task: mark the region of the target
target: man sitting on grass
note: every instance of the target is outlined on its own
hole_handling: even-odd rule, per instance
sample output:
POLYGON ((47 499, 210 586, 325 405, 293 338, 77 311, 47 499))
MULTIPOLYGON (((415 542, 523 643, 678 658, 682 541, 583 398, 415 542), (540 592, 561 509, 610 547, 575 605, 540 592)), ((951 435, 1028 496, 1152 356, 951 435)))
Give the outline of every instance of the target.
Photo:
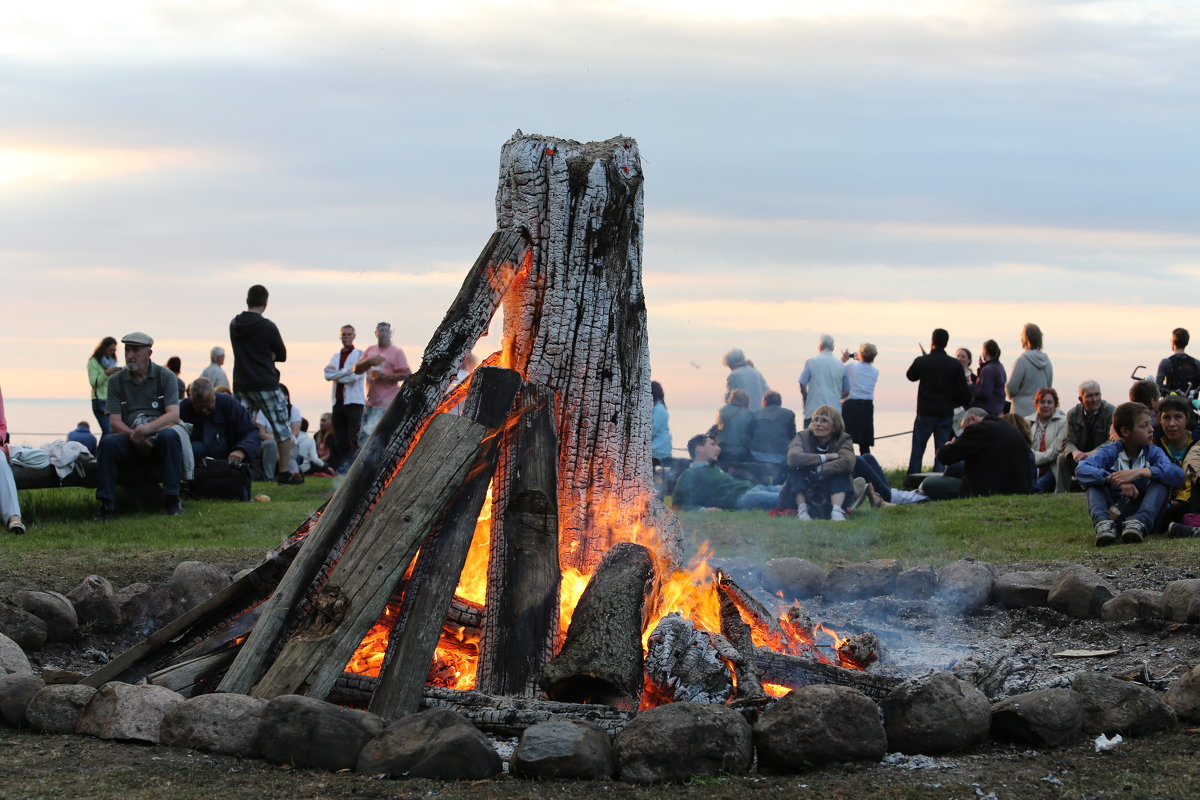
POLYGON ((752 484, 748 481, 734 479, 715 465, 722 449, 709 434, 700 434, 691 438, 687 445, 692 464, 679 477, 674 487, 673 501, 676 506, 688 509, 765 510, 775 509, 779 499, 779 487, 770 487, 752 484))
POLYGON ((1117 524, 1121 522, 1120 540, 1125 543, 1139 543, 1153 530, 1166 505, 1170 488, 1180 488, 1184 481, 1183 471, 1158 447, 1154 445, 1150 409, 1143 404, 1130 402, 1119 405, 1113 413, 1113 429, 1119 438, 1102 446, 1078 465, 1075 475, 1077 481, 1085 487, 1089 511, 1096 532, 1095 545, 1104 546, 1117 542, 1117 524))

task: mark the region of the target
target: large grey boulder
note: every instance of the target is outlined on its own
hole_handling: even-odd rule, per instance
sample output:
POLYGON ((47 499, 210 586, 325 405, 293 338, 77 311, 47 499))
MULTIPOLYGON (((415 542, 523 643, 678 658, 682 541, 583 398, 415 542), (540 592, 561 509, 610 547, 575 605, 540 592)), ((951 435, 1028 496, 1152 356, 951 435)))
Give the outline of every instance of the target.
POLYGON ((1195 666, 1177 680, 1167 692, 1164 699, 1174 710, 1178 718, 1191 722, 1200 721, 1200 666, 1195 666))
POLYGON ((74 734, 84 710, 98 690, 91 687, 78 684, 55 684, 44 687, 32 698, 25 711, 25 717, 30 726, 34 730, 49 734, 74 734))
POLYGON ((860 692, 851 688, 832 685, 817 685, 800 688, 790 693, 764 712, 753 729, 759 772, 796 773, 827 763, 859 760, 879 761, 887 751, 887 739, 876 704, 860 692))
POLYGON ((173 572, 168 585, 169 592, 177 601, 182 611, 186 611, 198 605, 230 585, 231 579, 227 572, 214 565, 198 561, 186 561, 179 564, 173 572))
POLYGON ((1144 589, 1135 589, 1122 592, 1106 602, 1101 608, 1100 619, 1107 621, 1128 621, 1136 619, 1154 619, 1162 616, 1162 606, 1163 596, 1161 592, 1144 589))
POLYGON ((46 624, 46 640, 50 642, 70 641, 78 624, 78 618, 74 607, 64 594, 51 591, 28 591, 21 594, 21 607, 26 611, 41 619, 46 624))
POLYGON ((47 641, 47 627, 45 622, 38 617, 21 608, 6 604, 0 604, 0 633, 8 637, 27 652, 41 650, 47 641))
POLYGON ((118 682, 110 682, 100 687, 85 709, 76 728, 76 732, 104 739, 158 743, 161 723, 166 713, 184 699, 180 694, 164 687, 152 685, 134 685, 118 682))
POLYGON ((992 721, 989 701, 978 689, 946 672, 937 672, 930 676, 900 685, 881 702, 889 750, 910 754, 938 755, 963 749, 985 741, 992 721))
POLYGON ((822 593, 826 574, 825 570, 807 559, 790 557, 767 560, 762 570, 762 586, 772 593, 781 592, 786 599, 807 599, 822 593))
POLYGON ((990 563, 976 561, 972 559, 963 559, 943 566, 938 572, 937 601, 945 608, 955 611, 966 611, 992 604, 995 569, 990 563))
POLYGON ((1047 607, 1049 591, 1058 580, 1059 573, 1052 571, 1007 572, 995 580, 994 591, 996 602, 1005 608, 1012 609, 1031 607, 1047 607))
POLYGON ((384 723, 378 716, 365 711, 344 708, 330 703, 299 695, 283 695, 270 700, 260 723, 257 749, 269 762, 305 768, 318 768, 330 770, 353 769, 364 745, 384 730, 384 723))
POLYGON ((0 633, 0 676, 8 674, 21 673, 32 673, 32 667, 26 655, 19 645, 4 634, 0 633))
POLYGON ((1190 623, 1200 622, 1200 579, 1187 579, 1169 582, 1164 588, 1162 599, 1162 614, 1166 619, 1177 622, 1190 623))
POLYGON ((640 713, 619 734, 616 741, 618 778, 622 781, 645 784, 665 782, 682 782, 698 776, 728 774, 744 774, 749 770, 753 756, 752 732, 750 726, 738 712, 728 706, 683 702, 662 706, 640 713))
POLYGON ((356 771, 365 774, 385 774, 395 778, 406 777, 452 780, 478 780, 501 775, 504 765, 492 744, 475 726, 455 711, 444 708, 433 708, 397 720, 363 747, 357 761, 356 771))
POLYGON ((605 731, 593 723, 579 720, 553 720, 533 725, 524 731, 510 762, 510 771, 523 777, 551 779, 607 779, 613 776, 615 769, 615 757, 611 740, 605 731))
POLYGON ((1069 689, 1061 688, 1050 688, 1007 697, 995 704, 992 709, 991 733, 993 737, 1025 743, 1038 747, 1053 747, 1070 743, 1082 735, 1083 701, 1079 694, 1069 689))
POLYGON ((115 599, 118 605, 121 622, 143 636, 147 636, 167 621, 179 616, 181 610, 171 592, 163 584, 138 582, 127 586, 116 592, 115 599))
POLYGON ((1146 686, 1097 673, 1077 673, 1072 678, 1072 688, 1083 697, 1083 733, 1090 735, 1119 733, 1128 736, 1138 736, 1165 730, 1176 723, 1176 715, 1162 695, 1146 686))
POLYGON ((926 600, 932 598, 937 591, 938 579, 938 574, 932 565, 921 565, 900 572, 896 578, 895 591, 896 598, 911 600, 926 600))
POLYGON ((32 699, 45 685, 41 677, 27 672, 0 676, 0 721, 12 727, 22 727, 26 724, 25 711, 32 699))
POLYGON ((1050 607, 1060 612, 1079 619, 1099 618, 1103 604, 1115 596, 1115 592, 1107 582, 1092 570, 1080 565, 1072 565, 1062 570, 1048 594, 1047 602, 1050 607))
POLYGON ((90 575, 66 595, 74 606, 80 625, 95 625, 101 627, 117 626, 120 620, 120 614, 111 583, 104 576, 90 575))
POLYGON ((183 747, 214 753, 252 757, 257 755, 257 739, 261 720, 269 700, 239 694, 211 693, 189 698, 169 709, 163 718, 160 730, 160 744, 183 747))
POLYGON ((837 567, 827 573, 822 593, 825 598, 832 601, 848 601, 894 593, 897 579, 900 572, 900 563, 895 559, 879 559, 837 567))

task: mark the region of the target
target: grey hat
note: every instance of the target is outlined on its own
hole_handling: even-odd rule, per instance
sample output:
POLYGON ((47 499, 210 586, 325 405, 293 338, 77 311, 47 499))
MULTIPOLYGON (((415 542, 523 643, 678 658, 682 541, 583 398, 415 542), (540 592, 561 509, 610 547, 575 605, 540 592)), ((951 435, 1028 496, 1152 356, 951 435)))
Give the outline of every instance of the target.
POLYGON ((121 339, 122 343, 130 345, 146 347, 153 347, 154 341, 151 336, 141 332, 133 332, 126 335, 121 339))

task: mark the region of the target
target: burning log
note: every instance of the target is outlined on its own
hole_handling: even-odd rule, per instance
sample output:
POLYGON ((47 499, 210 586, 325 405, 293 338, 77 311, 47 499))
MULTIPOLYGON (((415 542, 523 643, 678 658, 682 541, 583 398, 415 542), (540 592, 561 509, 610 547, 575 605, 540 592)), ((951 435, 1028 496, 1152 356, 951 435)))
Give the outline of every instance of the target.
POLYGON ((220 685, 221 691, 247 693, 264 672, 302 610, 312 606, 302 599, 315 597, 322 584, 319 573, 330 553, 339 553, 360 528, 419 431, 439 405, 462 360, 482 334, 516 276, 527 261, 529 238, 523 229, 496 230, 468 274, 458 294, 424 352, 421 368, 406 380, 352 466, 302 550, 270 598, 260 620, 220 685))
POLYGON ((619 708, 637 709, 643 686, 643 657, 641 641, 647 595, 651 587, 654 570, 649 550, 640 545, 626 542, 617 544, 605 555, 576 606, 562 650, 544 669, 542 683, 551 699, 590 703, 602 703, 619 708))
MULTIPOLYGON (((475 461, 487 428, 462 417, 440 414, 433 419, 375 507, 332 570, 313 607, 251 694, 269 698, 285 694, 304 694, 323 699, 387 603, 398 580, 403 576, 417 549, 466 479, 475 461)), ((264 613, 259 626, 268 618, 264 613)))
POLYGON ((859 669, 865 669, 877 660, 881 648, 881 644, 878 636, 871 632, 864 632, 847 638, 838 645, 837 651, 842 663, 851 665, 859 669))
POLYGON ((498 431, 507 419, 521 384, 520 376, 513 371, 481 366, 473 375, 463 414, 497 433, 486 438, 466 483, 439 524, 422 545, 417 561, 404 589, 400 612, 390 634, 379 687, 372 696, 370 710, 389 721, 416 711, 420 708, 422 692, 443 625, 442 618, 463 624, 470 620, 478 628, 482 612, 481 606, 454 598, 454 591, 466 561, 473 533, 498 461, 498 431))
POLYGON ((718 595, 720 610, 721 633, 740 656, 737 660, 732 661, 736 684, 737 699, 758 699, 766 696, 758 672, 756 660, 756 648, 752 640, 750 626, 745 623, 736 604, 726 592, 719 591, 718 595))
POLYGON ((741 659, 741 654, 722 637, 700 629, 675 611, 662 619, 649 638, 645 672, 647 699, 656 702, 682 702, 727 703, 733 695, 733 684, 728 664, 741 659))
POLYGON ((756 661, 762 681, 794 689, 813 684, 833 684, 855 688, 875 700, 881 700, 901 683, 901 679, 851 669, 781 653, 758 647, 756 661))
POLYGON ((516 427, 507 432, 501 460, 502 490, 498 494, 508 499, 505 507, 492 515, 501 522, 493 528, 488 569, 487 592, 476 683, 477 690, 493 694, 533 696, 544 667, 557 645, 559 608, 558 601, 561 576, 558 551, 557 454, 553 394, 545 388, 526 383, 518 397, 518 407, 522 410, 516 427))

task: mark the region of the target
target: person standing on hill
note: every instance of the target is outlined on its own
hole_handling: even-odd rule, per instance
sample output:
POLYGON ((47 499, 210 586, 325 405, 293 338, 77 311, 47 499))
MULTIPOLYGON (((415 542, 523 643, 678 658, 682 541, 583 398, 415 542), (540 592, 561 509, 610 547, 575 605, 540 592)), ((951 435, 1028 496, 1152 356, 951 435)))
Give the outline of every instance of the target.
MULTIPOLYGON (((909 474, 921 472, 927 443, 932 434, 936 453, 952 438, 954 408, 970 405, 970 392, 962 364, 945 351, 950 336, 945 329, 938 328, 932 332, 930 350, 915 359, 905 374, 910 381, 918 382, 917 405, 908 470, 909 474)), ((941 471, 941 464, 935 458, 935 471, 941 471)))
POLYGON ((1172 331, 1172 355, 1162 360, 1157 369, 1156 381, 1163 395, 1175 392, 1186 396, 1191 390, 1200 389, 1200 362, 1186 353, 1190 338, 1189 332, 1182 328, 1177 328, 1172 331))
POLYGON ((1013 412, 1026 417, 1035 413, 1035 398, 1038 391, 1053 385, 1053 368, 1050 360, 1043 350, 1043 335, 1040 327, 1033 323, 1027 323, 1022 332, 1021 341, 1024 351, 1014 364, 1006 389, 1013 412))
POLYGON ((349 469, 357 450, 364 405, 364 377, 358 368, 364 353, 354 346, 356 331, 352 325, 346 324, 340 330, 341 349, 334 353, 324 370, 324 378, 332 383, 332 419, 335 441, 332 465, 336 472, 344 473, 349 469))
POLYGON ((358 438, 358 447, 364 446, 386 410, 400 390, 401 383, 408 378, 411 373, 404 351, 392 342, 393 329, 389 322, 379 322, 375 330, 378 344, 370 345, 366 350, 364 356, 353 369, 357 373, 365 373, 366 383, 365 408, 358 438))
POLYGON ((234 397, 252 414, 260 410, 268 422, 278 444, 276 482, 283 485, 303 483, 303 477, 290 472, 289 468, 292 446, 292 434, 289 421, 289 403, 279 387, 280 373, 275 365, 286 361, 286 348, 277 326, 263 315, 268 302, 269 292, 263 285, 250 286, 246 297, 247 310, 240 313, 230 322, 230 337, 235 359, 233 381, 234 397))
POLYGON ((974 406, 982 408, 990 415, 999 415, 1005 412, 1005 395, 1007 378, 1005 369, 1000 360, 1001 351, 995 340, 989 339, 983 343, 978 375, 971 387, 972 401, 974 406))
POLYGON ((112 335, 102 339, 87 362, 88 377, 91 388, 91 402, 93 413, 100 428, 101 436, 111 433, 111 423, 106 409, 107 399, 107 385, 110 377, 122 369, 116 361, 117 341, 112 335))
POLYGON ((768 387, 764 377, 746 358, 742 350, 734 348, 730 350, 723 358, 723 362, 729 368, 730 373, 727 377, 727 393, 739 388, 746 392, 749 402, 749 408, 756 409, 761 407, 763 397, 768 387))
POLYGON ((208 378, 214 389, 221 387, 231 389, 230 382, 223 368, 226 357, 226 352, 224 348, 219 346, 214 346, 210 352, 210 363, 203 370, 200 377, 208 378))
POLYGON ((823 406, 840 407, 842 396, 849 394, 850 388, 846 377, 844 364, 833 356, 834 342, 833 337, 828 334, 822 334, 819 340, 818 355, 807 360, 799 379, 799 384, 804 401, 804 415, 803 426, 807 428, 816 408, 823 406))

